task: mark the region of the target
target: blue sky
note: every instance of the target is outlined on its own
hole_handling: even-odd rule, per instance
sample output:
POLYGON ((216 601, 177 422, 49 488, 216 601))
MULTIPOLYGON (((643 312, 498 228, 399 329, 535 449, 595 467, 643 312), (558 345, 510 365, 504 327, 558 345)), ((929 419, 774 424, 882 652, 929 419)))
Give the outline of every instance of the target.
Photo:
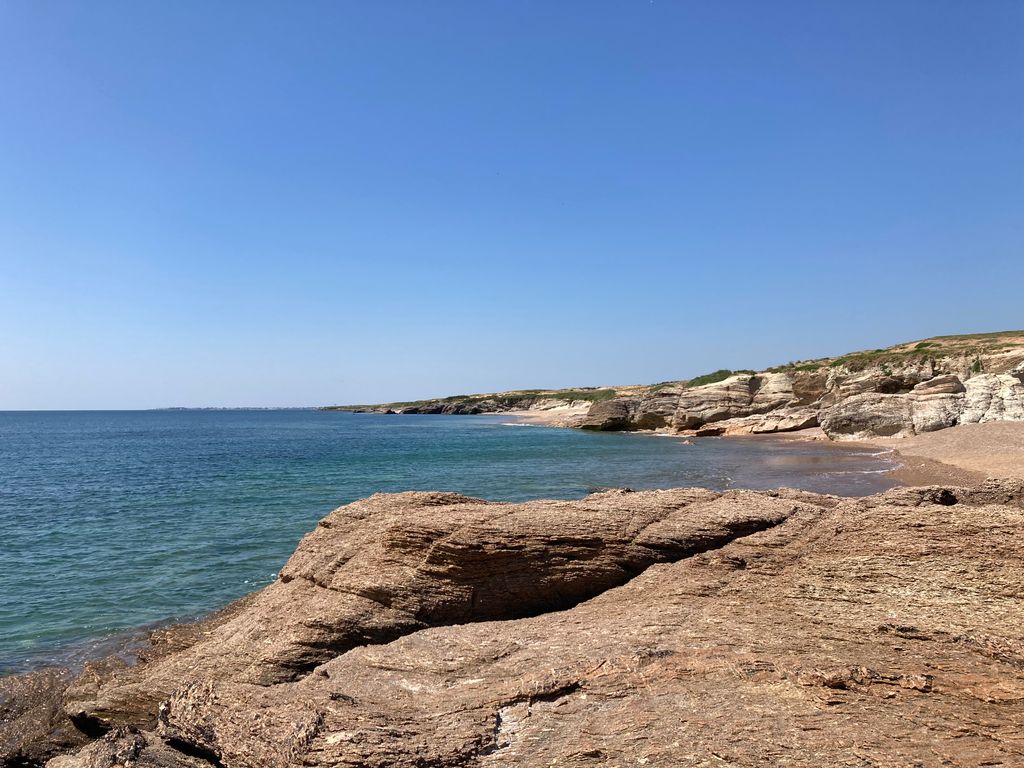
POLYGON ((750 368, 940 334, 1024 328, 1024 5, 1016 0, 889 2, 301 2, 10 2, 0 3, 0 409, 320 404, 387 400, 522 387, 654 382, 725 367, 750 368))

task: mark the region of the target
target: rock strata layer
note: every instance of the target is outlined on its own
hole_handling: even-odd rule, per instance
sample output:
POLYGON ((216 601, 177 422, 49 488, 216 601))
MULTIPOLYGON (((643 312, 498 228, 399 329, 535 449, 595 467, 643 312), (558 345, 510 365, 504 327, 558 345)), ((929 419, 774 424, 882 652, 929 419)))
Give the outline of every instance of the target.
POLYGON ((986 358, 952 357, 937 359, 913 358, 896 368, 887 363, 854 369, 843 363, 808 370, 791 370, 733 375, 717 382, 694 387, 682 382, 595 403, 578 425, 585 429, 606 431, 660 429, 704 435, 786 432, 818 426, 832 439, 841 440, 874 437, 904 437, 958 425, 999 421, 1024 421, 1024 353, 1016 349, 986 358))
POLYGON ((787 364, 765 371, 720 371, 694 379, 643 386, 565 390, 530 390, 371 406, 335 406, 337 410, 450 415, 527 411, 542 423, 603 431, 656 430, 701 436, 790 432, 820 426, 828 437, 839 440, 885 437, 905 437, 958 425, 1002 421, 1024 421, 1024 330, 995 333, 940 337, 842 356, 787 364))
POLYGON ((50 764, 51 768, 345 766, 836 765, 1024 765, 1024 482, 992 481, 975 489, 901 489, 859 500, 796 492, 720 494, 698 489, 596 494, 577 502, 488 503, 449 494, 384 494, 338 509, 302 542, 275 583, 230 612, 175 636, 134 668, 97 665, 69 687, 59 675, 31 707, 8 695, 0 724, 6 766, 50 764), (45 743, 46 727, 30 727, 34 710, 51 726, 63 721, 65 738, 45 743), (65 713, 88 732, 67 736, 65 713))

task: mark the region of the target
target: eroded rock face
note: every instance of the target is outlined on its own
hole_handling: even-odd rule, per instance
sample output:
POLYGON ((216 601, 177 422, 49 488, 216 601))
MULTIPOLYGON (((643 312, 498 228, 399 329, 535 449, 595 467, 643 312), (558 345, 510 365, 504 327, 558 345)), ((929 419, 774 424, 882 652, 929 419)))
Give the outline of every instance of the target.
POLYGON ((374 497, 338 510, 302 543, 277 582, 208 632, 191 633, 168 653, 97 686, 100 698, 115 701, 129 681, 162 689, 148 729, 118 728, 76 754, 54 760, 50 768, 197 768, 499 766, 569 765, 846 765, 852 753, 864 765, 1016 765, 1024 744, 1024 482, 990 482, 976 489, 902 488, 874 497, 851 500, 798 492, 718 494, 702 490, 597 494, 578 502, 489 504, 448 494, 402 494, 374 497), (415 629, 396 639, 324 647, 320 640, 378 631, 388 616, 401 614, 415 629), (325 602, 343 594, 373 603, 354 613, 346 601, 325 612, 325 602), (317 664, 296 648, 303 637, 317 650, 317 664))
POLYGON ((750 410, 753 399, 761 382, 752 376, 742 375, 731 377, 716 384, 686 389, 681 392, 678 400, 674 423, 679 429, 693 429, 706 424, 746 414, 750 410))
POLYGON ((616 398, 610 400, 594 403, 579 426, 584 429, 602 431, 618 431, 636 428, 634 418, 637 408, 638 402, 637 398, 616 398))
POLYGON ((756 434, 788 432, 815 427, 819 425, 819 418, 818 413, 815 409, 798 407, 774 410, 754 420, 746 420, 745 425, 751 433, 756 434))
POLYGON ((582 423, 583 428, 602 430, 661 429, 690 432, 699 435, 786 432, 820 425, 831 439, 890 436, 903 437, 962 424, 1001 420, 1024 421, 1024 362, 1001 374, 974 372, 969 366, 959 373, 937 371, 933 364, 918 362, 895 371, 880 367, 850 372, 841 367, 824 371, 772 372, 732 376, 720 382, 694 387, 666 386, 653 395, 621 397, 594 405, 582 423))
POLYGON ((899 437, 942 429, 960 424, 1024 420, 1024 385, 1012 374, 979 374, 962 382, 957 376, 945 375, 918 383, 909 393, 888 395, 882 394, 855 395, 822 412, 821 426, 832 439, 886 436, 899 437))
POLYGON ((911 399, 906 395, 890 395, 874 393, 862 393, 844 399, 824 413, 821 422, 822 429, 833 439, 854 438, 875 436, 892 437, 901 437, 913 434, 913 408, 911 399))
POLYGON ((1024 385, 1019 378, 1012 374, 981 374, 968 379, 965 385, 966 392, 964 402, 964 408, 960 419, 961 423, 981 423, 993 421, 1017 421, 1024 420, 1024 385))

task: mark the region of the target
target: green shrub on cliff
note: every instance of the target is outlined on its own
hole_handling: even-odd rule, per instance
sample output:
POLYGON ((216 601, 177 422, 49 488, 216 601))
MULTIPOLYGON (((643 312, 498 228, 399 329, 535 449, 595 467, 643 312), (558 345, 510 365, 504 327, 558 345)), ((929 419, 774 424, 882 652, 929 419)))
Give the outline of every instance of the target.
POLYGON ((697 387, 722 381, 732 376, 742 374, 752 374, 756 372, 749 370, 738 370, 720 369, 711 373, 698 376, 686 381, 685 387, 697 387))
POLYGON ((557 391, 551 394, 543 395, 543 397, 550 397, 555 399, 585 401, 596 402, 611 399, 616 396, 616 390, 612 389, 582 389, 578 390, 567 390, 557 391))

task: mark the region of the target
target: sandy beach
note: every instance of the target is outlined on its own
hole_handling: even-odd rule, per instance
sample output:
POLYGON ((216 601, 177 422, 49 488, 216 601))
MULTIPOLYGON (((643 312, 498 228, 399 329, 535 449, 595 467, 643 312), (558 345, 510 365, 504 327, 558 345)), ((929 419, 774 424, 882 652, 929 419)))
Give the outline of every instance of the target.
POLYGON ((988 478, 1024 478, 1024 422, 991 422, 982 424, 969 424, 901 439, 876 439, 857 442, 895 450, 895 459, 903 465, 893 473, 900 482, 910 485, 942 483, 968 484, 988 478))
MULTIPOLYGON (((1024 422, 990 422, 982 424, 968 424, 905 438, 881 438, 845 441, 838 445, 867 445, 892 451, 892 458, 898 465, 891 474, 900 483, 906 485, 972 485, 989 478, 1024 478, 1024 422)), ((828 437, 818 428, 769 436, 776 439, 827 441, 828 437)))
POLYGON ((591 403, 585 403, 581 405, 573 405, 559 406, 543 409, 537 408, 526 410, 505 411, 500 414, 518 423, 555 427, 576 427, 587 414, 591 403))

